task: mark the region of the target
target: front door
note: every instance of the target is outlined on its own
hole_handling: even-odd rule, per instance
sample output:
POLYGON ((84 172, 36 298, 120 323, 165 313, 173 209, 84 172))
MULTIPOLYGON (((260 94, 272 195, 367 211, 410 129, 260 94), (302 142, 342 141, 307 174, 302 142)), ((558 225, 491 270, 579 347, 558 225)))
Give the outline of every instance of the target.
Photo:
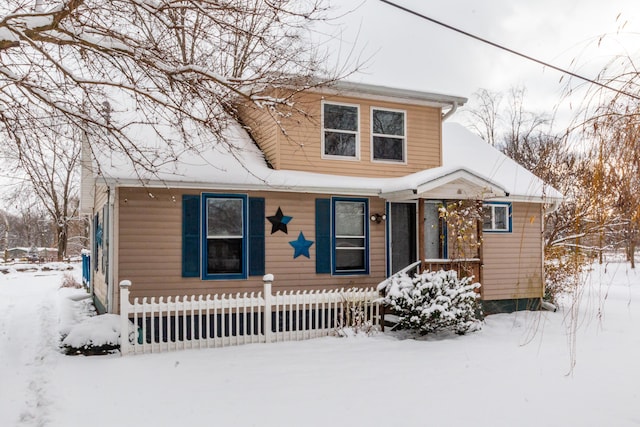
POLYGON ((437 259, 445 257, 445 251, 441 242, 441 236, 442 232, 441 221, 439 215, 439 208, 443 203, 439 201, 425 201, 424 210, 424 231, 425 259, 437 259))
POLYGON ((389 203, 389 216, 388 221, 390 258, 389 267, 389 276, 418 260, 417 250, 416 211, 416 203, 389 203))

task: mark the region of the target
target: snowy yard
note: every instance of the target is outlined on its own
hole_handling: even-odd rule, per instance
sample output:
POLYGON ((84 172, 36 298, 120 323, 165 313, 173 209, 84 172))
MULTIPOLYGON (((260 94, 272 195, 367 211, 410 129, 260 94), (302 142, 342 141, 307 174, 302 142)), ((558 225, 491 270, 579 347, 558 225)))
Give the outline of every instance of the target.
POLYGON ((69 321, 69 289, 59 290, 62 271, 0 273, 0 426, 164 426, 187 425, 252 426, 627 426, 640 425, 640 280, 635 271, 628 270, 626 264, 610 263, 606 269, 597 266, 585 280, 585 291, 575 316, 568 301, 558 312, 526 312, 488 317, 480 333, 408 341, 381 334, 374 337, 326 338, 302 342, 251 345, 227 348, 124 357, 117 355, 86 357, 63 356, 57 349, 59 327, 69 321), (571 358, 577 363, 571 372, 571 358))

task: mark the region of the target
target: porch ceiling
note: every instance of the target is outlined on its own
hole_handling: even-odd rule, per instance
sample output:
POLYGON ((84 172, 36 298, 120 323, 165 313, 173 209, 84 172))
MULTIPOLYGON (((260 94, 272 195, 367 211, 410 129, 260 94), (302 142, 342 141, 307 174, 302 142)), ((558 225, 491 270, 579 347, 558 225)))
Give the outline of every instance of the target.
POLYGON ((470 200, 484 200, 499 197, 509 196, 509 194, 504 188, 496 183, 472 173, 467 170, 461 169, 452 172, 424 182, 409 188, 380 194, 380 197, 392 201, 412 200, 420 198, 427 199, 470 200))

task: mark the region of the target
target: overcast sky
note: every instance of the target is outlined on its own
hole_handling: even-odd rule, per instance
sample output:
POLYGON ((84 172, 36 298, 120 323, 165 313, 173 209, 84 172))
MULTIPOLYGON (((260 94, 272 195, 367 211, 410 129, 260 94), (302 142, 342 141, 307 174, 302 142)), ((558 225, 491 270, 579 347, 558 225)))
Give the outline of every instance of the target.
MULTIPOLYGON (((340 20, 344 22, 341 53, 343 57, 354 40, 358 51, 371 58, 364 71, 350 80, 470 97, 479 87, 495 91, 506 91, 513 86, 524 85, 527 89, 527 104, 531 110, 551 112, 559 102, 565 81, 560 82, 561 73, 500 50, 399 10, 378 0, 339 0, 339 10, 354 10, 340 20)), ((392 0, 396 3, 453 26, 560 67, 592 77, 615 55, 628 53, 635 54, 640 47, 640 0, 538 0, 534 1, 496 0, 392 0), (621 34, 616 34, 621 25, 626 22, 621 34), (598 48, 598 38, 607 34, 598 48)), ((569 116, 569 104, 564 102, 560 107, 561 116, 569 116)))

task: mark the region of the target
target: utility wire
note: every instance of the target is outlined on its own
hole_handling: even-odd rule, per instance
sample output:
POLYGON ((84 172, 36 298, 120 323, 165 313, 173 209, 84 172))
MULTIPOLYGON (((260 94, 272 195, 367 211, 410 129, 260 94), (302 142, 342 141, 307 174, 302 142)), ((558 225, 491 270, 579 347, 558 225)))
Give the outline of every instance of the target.
POLYGON ((408 8, 387 0, 380 0, 380 1, 403 11, 451 30, 484 43, 542 65, 600 87, 606 89, 625 95, 640 101, 640 96, 621 90, 568 70, 543 61, 517 51, 499 44, 470 33, 422 14, 408 8))

